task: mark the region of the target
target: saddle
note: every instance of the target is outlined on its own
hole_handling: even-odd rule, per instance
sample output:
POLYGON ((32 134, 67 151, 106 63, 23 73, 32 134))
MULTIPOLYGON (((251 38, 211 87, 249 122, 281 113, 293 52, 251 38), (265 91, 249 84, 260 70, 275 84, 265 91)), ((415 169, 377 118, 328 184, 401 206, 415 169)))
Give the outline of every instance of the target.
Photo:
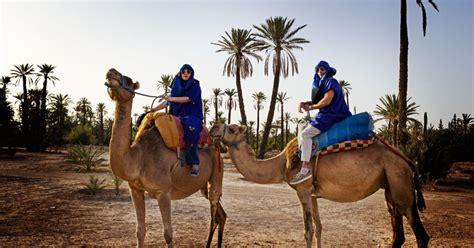
MULTIPOLYGON (((312 156, 316 156, 316 162, 317 164, 318 158, 326 154, 365 148, 374 143, 373 120, 369 113, 363 112, 349 117, 335 124, 327 131, 314 137, 312 147, 312 156)), ((288 143, 286 150, 287 165, 288 169, 294 168, 300 163, 299 159, 300 153, 297 139, 296 138, 288 143)))
MULTIPOLYGON (((162 112, 155 112, 153 113, 149 113, 144 117, 136 134, 135 139, 136 140, 140 137, 147 128, 154 125, 157 128, 161 135, 167 148, 176 151, 185 147, 184 132, 182 126, 181 121, 178 117, 162 112)), ((200 139, 198 145, 199 148, 202 148, 213 143, 207 129, 204 125, 200 135, 200 139)))

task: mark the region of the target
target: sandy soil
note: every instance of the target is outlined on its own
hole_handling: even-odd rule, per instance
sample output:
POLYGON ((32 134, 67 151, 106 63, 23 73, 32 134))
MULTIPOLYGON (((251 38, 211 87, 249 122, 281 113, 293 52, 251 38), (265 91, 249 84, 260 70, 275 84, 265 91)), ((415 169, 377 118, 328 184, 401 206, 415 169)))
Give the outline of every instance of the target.
MULTIPOLYGON (((73 170, 78 166, 64 161, 64 155, 19 153, 16 159, 0 159, 0 247, 46 246, 135 246, 135 215, 128 193, 126 184, 122 184, 122 196, 116 197, 111 185, 95 196, 84 194, 83 185, 91 174, 104 178, 111 184, 110 174, 106 172, 78 173, 73 170)), ((295 193, 286 185, 259 185, 245 181, 234 169, 226 166, 222 203, 228 215, 223 244, 228 247, 304 247, 302 214, 301 209, 295 193)), ((390 243, 391 231, 388 212, 385 207, 383 192, 380 191, 366 199, 355 203, 343 204, 320 200, 320 210, 323 227, 323 246, 328 247, 388 247, 390 243)), ((432 238, 431 247, 474 247, 474 194, 467 192, 438 192, 426 191, 425 196, 428 208, 422 215, 423 222, 432 238)), ((208 202, 198 193, 186 199, 173 202, 174 244, 178 247, 203 247, 206 241, 209 218, 208 202)), ((165 244, 162 232, 161 217, 155 200, 147 198, 147 246, 161 247, 165 244)), ((406 236, 407 240, 405 247, 415 247, 414 236, 405 221, 406 236)))

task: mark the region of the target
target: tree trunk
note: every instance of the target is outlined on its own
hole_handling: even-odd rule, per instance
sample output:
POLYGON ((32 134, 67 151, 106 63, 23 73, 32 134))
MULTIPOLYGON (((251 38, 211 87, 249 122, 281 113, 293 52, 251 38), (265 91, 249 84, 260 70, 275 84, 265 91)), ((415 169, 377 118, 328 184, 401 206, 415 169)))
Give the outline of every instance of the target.
POLYGON ((41 100, 40 119, 41 122, 40 127, 40 131, 41 143, 39 149, 43 152, 46 148, 46 142, 45 144, 46 136, 46 107, 47 87, 47 78, 48 74, 44 75, 44 79, 42 93, 41 100))
POLYGON ((242 124, 246 126, 247 124, 247 120, 245 110, 244 102, 241 84, 240 70, 240 66, 238 63, 236 71, 236 86, 238 94, 238 98, 239 106, 241 117, 242 124))
POLYGON ((280 56, 281 58, 281 52, 280 50, 276 50, 276 70, 274 73, 274 80, 272 93, 269 110, 268 113, 261 144, 260 145, 259 153, 258 154, 258 158, 262 159, 263 158, 266 151, 267 143, 274 115, 276 102, 276 97, 278 93, 279 82, 280 78, 281 61, 280 56))
POLYGON ((218 102, 219 100, 217 95, 215 98, 214 104, 215 110, 215 122, 214 124, 218 123, 218 102))
POLYGON ((284 112, 283 114, 284 109, 283 102, 281 104, 281 121, 280 125, 281 131, 281 139, 280 139, 281 141, 280 150, 283 150, 284 144, 284 138, 285 134, 284 127, 284 112))
POLYGON ((259 140, 259 136, 260 118, 259 112, 260 114, 260 109, 259 104, 261 104, 257 102, 258 106, 257 107, 257 119, 256 136, 256 143, 255 147, 258 153, 259 140))
POLYGON ((347 92, 346 94, 346 98, 348 109, 350 110, 349 98, 349 94, 347 92))
POLYGON ((228 107, 229 111, 228 112, 228 124, 232 123, 231 122, 231 118, 232 102, 232 98, 229 98, 228 107))
POLYGON ((409 42, 408 42, 407 19, 407 7, 406 0, 401 0, 401 9, 400 16, 401 14, 400 25, 400 54, 399 61, 400 59, 399 78, 399 91, 398 95, 399 99, 399 109, 398 138, 399 143, 402 147, 406 145, 408 138, 406 134, 407 108, 407 93, 408 71, 408 48, 409 42))
POLYGON ((22 130, 23 138, 22 140, 25 146, 29 148, 30 147, 29 143, 31 143, 26 140, 29 139, 29 111, 28 106, 29 108, 28 99, 27 84, 27 80, 26 76, 22 76, 23 84, 23 94, 22 113, 22 130))

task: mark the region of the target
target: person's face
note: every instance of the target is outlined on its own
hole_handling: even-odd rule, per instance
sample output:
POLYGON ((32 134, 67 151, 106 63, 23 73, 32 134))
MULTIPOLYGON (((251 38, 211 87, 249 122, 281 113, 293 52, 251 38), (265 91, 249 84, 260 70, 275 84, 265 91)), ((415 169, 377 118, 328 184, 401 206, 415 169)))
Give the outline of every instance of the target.
POLYGON ((181 71, 181 78, 186 81, 187 80, 191 77, 192 73, 190 70, 186 69, 185 69, 181 71))
POLYGON ((320 67, 318 67, 317 72, 318 76, 322 77, 322 75, 324 75, 326 71, 326 69, 322 66, 320 67))

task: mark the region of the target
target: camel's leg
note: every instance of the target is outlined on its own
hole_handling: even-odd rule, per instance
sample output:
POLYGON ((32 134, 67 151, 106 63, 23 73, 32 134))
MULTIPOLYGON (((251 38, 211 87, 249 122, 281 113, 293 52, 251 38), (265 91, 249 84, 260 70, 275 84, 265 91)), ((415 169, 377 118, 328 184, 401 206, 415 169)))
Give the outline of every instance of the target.
POLYGON ((223 236, 224 228, 227 216, 220 202, 218 202, 217 207, 217 211, 216 215, 218 223, 218 247, 222 247, 223 236))
POLYGON ((403 224, 403 217, 401 213, 395 208, 392 197, 390 192, 387 188, 385 191, 385 197, 388 210, 391 216, 391 222, 393 231, 393 235, 391 247, 394 248, 401 247, 405 241, 404 231, 403 224))
POLYGON ((135 207, 137 220, 136 229, 137 243, 137 247, 144 247, 144 242, 146 230, 145 223, 145 208, 144 191, 140 190, 130 187, 130 190, 133 203, 134 207, 135 207))
POLYGON ((303 212, 305 231, 305 238, 307 247, 310 248, 312 245, 312 241, 314 233, 312 219, 312 213, 313 209, 312 208, 311 191, 302 189, 304 190, 299 189, 301 190, 297 190, 297 194, 301 203, 303 212))
POLYGON ((318 248, 322 247, 321 244, 321 239, 322 227, 320 219, 318 205, 316 196, 312 196, 312 207, 313 211, 312 212, 313 216, 313 220, 316 227, 316 231, 315 233, 317 245, 318 248))
POLYGON ((171 219, 171 199, 168 193, 162 193, 158 199, 158 202, 162 218, 164 229, 164 237, 168 247, 172 247, 173 246, 172 239, 173 232, 172 228, 171 219))
POLYGON ((421 221, 416 204, 416 202, 413 202, 412 206, 409 208, 406 214, 407 219, 416 237, 418 247, 424 248, 428 247, 428 243, 430 238, 425 229, 421 221))
POLYGON ((226 215, 219 201, 222 194, 223 168, 221 167, 223 164, 222 158, 216 154, 216 150, 212 150, 211 155, 213 163, 213 168, 211 176, 208 182, 207 189, 208 197, 211 207, 211 219, 208 239, 206 247, 211 247, 212 240, 216 227, 218 227, 218 247, 222 247, 223 232, 226 219, 226 215))
POLYGON ((211 201, 211 207, 210 205, 211 211, 211 218, 209 232, 206 248, 207 247, 209 248, 211 245, 213 236, 216 228, 218 224, 216 218, 217 208, 217 204, 213 204, 211 201))

